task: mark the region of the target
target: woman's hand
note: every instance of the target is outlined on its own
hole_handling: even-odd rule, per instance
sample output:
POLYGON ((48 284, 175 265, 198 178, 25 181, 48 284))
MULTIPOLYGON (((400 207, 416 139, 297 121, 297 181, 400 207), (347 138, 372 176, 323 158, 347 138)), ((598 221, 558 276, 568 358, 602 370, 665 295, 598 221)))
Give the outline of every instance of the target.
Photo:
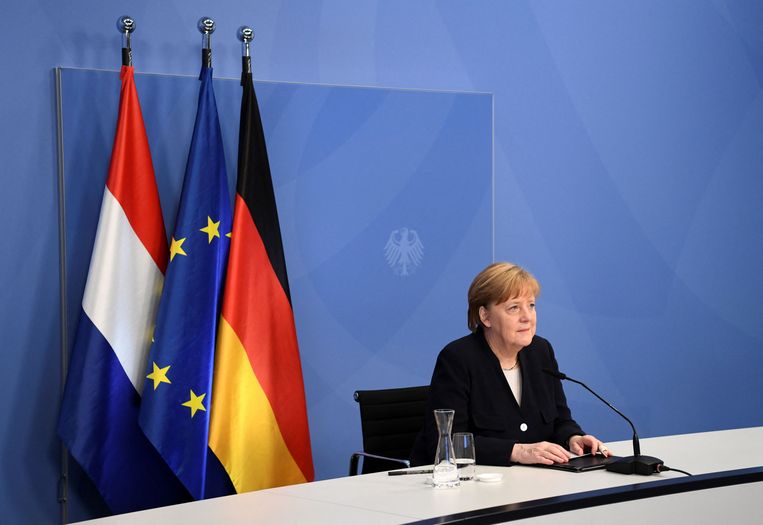
POLYGON ((559 445, 544 441, 542 442, 528 444, 516 443, 513 448, 510 459, 512 462, 524 464, 537 464, 537 463, 549 465, 556 463, 567 463, 570 457, 570 453, 559 445))
POLYGON ((591 454, 596 454, 598 450, 601 454, 608 458, 611 454, 605 444, 593 436, 589 435, 579 436, 581 435, 574 435, 569 440, 569 447, 571 452, 577 455, 581 455, 585 453, 585 448, 588 447, 591 454))

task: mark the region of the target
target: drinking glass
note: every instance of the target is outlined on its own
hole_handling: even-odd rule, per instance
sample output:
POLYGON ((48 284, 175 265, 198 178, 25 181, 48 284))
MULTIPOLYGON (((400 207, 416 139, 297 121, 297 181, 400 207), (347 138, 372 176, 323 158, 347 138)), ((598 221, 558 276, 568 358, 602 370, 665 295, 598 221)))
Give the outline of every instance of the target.
POLYGON ((473 479, 475 474, 475 465, 476 459, 474 437, 472 433, 462 432, 453 434, 454 454, 460 480, 464 481, 473 479))

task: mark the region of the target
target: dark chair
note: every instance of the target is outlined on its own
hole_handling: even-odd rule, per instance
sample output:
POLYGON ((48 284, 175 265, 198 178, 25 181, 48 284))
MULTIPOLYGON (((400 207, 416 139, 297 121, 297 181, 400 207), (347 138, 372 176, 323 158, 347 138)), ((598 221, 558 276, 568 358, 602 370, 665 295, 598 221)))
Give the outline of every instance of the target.
POLYGON ((363 474, 401 468, 410 466, 409 457, 417 436, 423 425, 428 400, 429 386, 412 387, 378 390, 359 390, 354 393, 354 398, 359 404, 363 442, 363 452, 356 452, 351 456, 349 472, 350 476, 357 475, 359 460, 363 456, 362 469, 363 474))

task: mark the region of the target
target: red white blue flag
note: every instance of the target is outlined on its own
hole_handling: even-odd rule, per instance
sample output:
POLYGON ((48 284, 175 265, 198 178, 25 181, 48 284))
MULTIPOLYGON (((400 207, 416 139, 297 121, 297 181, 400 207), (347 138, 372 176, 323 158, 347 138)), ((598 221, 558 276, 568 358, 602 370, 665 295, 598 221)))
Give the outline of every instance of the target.
POLYGON ((111 161, 82 306, 82 312, 72 353, 59 422, 59 433, 72 455, 88 474, 113 512, 120 513, 188 501, 190 496, 139 428, 138 417, 148 352, 151 344, 155 315, 162 288, 168 257, 167 241, 149 147, 131 67, 123 66, 121 72, 122 83, 119 114, 111 161))

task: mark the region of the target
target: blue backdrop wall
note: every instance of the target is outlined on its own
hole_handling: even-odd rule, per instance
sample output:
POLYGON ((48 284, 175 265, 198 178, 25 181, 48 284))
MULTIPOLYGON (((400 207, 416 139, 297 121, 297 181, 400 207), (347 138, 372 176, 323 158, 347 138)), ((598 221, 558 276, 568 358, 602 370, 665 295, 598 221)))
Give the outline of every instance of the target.
MULTIPOLYGON (((229 1, 212 7, 203 1, 55 3, 49 0, 32 0, 4 6, 6 20, 0 91, 0 142, 3 153, 0 200, 5 226, 0 258, 1 327, 5 376, 2 382, 0 512, 15 522, 53 523, 57 522, 58 445, 54 433, 59 387, 58 225, 53 66, 117 69, 119 38, 114 28, 116 17, 127 12, 139 21, 133 47, 137 71, 189 75, 197 74, 199 37, 194 25, 201 14, 216 18, 215 67, 217 77, 238 76, 240 47, 232 35, 239 24, 253 24, 257 36, 253 50, 256 80, 266 80, 486 92, 494 93, 495 257, 524 264, 541 279, 539 332, 553 341, 564 372, 587 379, 634 419, 644 436, 763 424, 763 393, 759 379, 763 370, 763 272, 763 97, 763 5, 756 2, 713 0, 594 1, 347 1, 229 1)), ((628 430, 580 391, 567 388, 576 416, 587 429, 606 439, 627 439, 628 430)), ((71 517, 80 519, 104 512, 85 480, 77 479, 71 517)), ((416 348, 418 362, 430 362, 453 334, 465 331, 465 323, 454 327, 452 321, 431 337, 432 347, 416 348)), ((405 362, 383 360, 375 364, 379 382, 394 385, 405 362)), ((431 370, 421 366, 406 378, 427 381, 431 370)), ((452 292, 464 294, 469 282, 452 282, 452 292)), ((312 433, 324 432, 320 419, 312 418, 312 433)), ((347 432, 356 432, 356 419, 347 420, 347 432)), ((466 304, 452 304, 452 311, 461 314, 466 304)), ((353 348, 336 349, 351 360, 353 348)))

